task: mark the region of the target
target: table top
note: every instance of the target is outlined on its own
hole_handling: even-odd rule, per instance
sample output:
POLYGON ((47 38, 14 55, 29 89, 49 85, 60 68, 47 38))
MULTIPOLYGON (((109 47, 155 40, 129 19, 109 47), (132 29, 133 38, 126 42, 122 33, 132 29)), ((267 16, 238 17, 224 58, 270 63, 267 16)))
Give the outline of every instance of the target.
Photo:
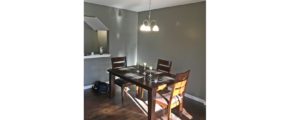
POLYGON ((146 68, 146 71, 143 66, 130 66, 121 68, 113 69, 108 69, 108 73, 109 72, 113 75, 117 76, 125 80, 142 87, 149 90, 155 88, 159 87, 158 86, 166 84, 169 85, 173 84, 175 80, 175 75, 169 73, 158 71, 154 69, 152 70, 148 70, 150 69, 146 68), (151 77, 150 75, 151 73, 151 77))

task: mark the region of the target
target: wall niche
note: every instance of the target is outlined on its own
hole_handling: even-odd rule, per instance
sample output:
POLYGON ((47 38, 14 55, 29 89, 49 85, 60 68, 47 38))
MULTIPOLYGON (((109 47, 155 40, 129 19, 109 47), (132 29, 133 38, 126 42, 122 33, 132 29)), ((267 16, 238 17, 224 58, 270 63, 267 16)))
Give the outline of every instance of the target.
POLYGON ((86 17, 85 15, 84 24, 84 55, 86 56, 94 54, 109 54, 109 29, 96 17, 86 17))

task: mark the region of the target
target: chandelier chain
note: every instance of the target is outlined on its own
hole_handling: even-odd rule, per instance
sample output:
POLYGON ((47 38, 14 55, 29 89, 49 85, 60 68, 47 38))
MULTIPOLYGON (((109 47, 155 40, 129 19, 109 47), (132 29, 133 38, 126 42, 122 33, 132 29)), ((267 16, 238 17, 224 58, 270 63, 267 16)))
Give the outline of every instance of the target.
POLYGON ((151 4, 152 0, 149 0, 149 4, 148 8, 149 6, 149 12, 148 10, 149 15, 148 13, 148 20, 146 17, 143 21, 143 23, 140 27, 140 31, 151 32, 149 31, 158 32, 159 30, 159 28, 157 24, 156 20, 151 20, 151 4))
POLYGON ((148 19, 150 22, 151 12, 151 0, 149 0, 149 14, 148 19))

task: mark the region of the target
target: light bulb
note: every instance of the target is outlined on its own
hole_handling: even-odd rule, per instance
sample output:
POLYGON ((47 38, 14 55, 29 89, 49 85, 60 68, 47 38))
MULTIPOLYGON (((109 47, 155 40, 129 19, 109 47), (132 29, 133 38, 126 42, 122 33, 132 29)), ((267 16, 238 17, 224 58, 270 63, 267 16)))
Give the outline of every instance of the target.
POLYGON ((154 32, 158 32, 159 31, 159 27, 156 25, 154 25, 152 29, 154 32))
POLYGON ((140 31, 146 31, 146 27, 145 24, 142 24, 140 27, 140 31))
POLYGON ((151 29, 149 25, 146 25, 146 29, 145 27, 146 30, 144 30, 148 32, 152 30, 151 29))

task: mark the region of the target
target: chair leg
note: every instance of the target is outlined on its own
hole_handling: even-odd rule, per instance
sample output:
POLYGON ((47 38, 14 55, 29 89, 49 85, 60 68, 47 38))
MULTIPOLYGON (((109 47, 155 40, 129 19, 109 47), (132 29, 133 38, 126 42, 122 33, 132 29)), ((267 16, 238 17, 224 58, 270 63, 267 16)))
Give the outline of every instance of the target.
POLYGON ((121 89, 121 95, 122 105, 124 101, 124 86, 122 86, 121 89))
POLYGON ((171 110, 172 109, 168 108, 168 114, 167 112, 168 116, 168 120, 172 119, 171 118, 171 110))
POLYGON ((140 89, 141 93, 141 98, 143 98, 144 94, 144 89, 140 88, 141 90, 140 89))
POLYGON ((136 94, 138 97, 139 88, 136 84, 135 91, 136 89, 136 94))
POLYGON ((183 107, 183 103, 182 101, 179 105, 179 117, 182 117, 183 107))

